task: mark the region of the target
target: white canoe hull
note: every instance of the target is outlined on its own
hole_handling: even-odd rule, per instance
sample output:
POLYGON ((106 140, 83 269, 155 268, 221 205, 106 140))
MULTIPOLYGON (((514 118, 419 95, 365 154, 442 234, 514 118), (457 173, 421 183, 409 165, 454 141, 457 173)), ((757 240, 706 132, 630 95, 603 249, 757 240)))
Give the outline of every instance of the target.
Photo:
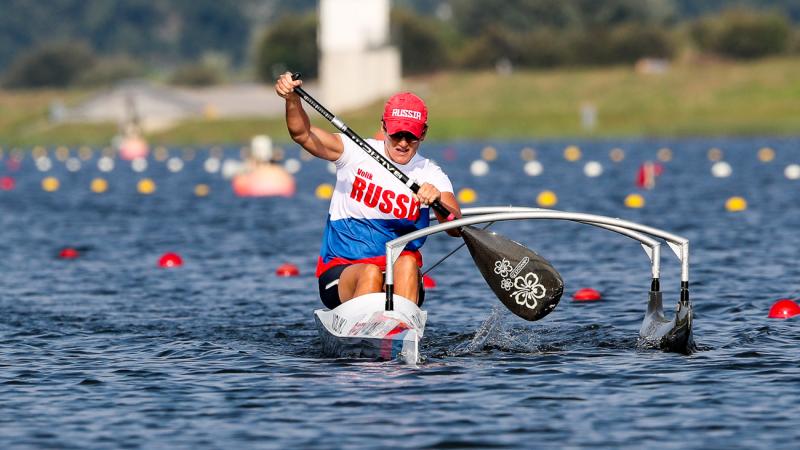
POLYGON ((394 311, 385 311, 385 293, 374 293, 358 297, 344 303, 333 310, 319 309, 314 312, 315 320, 321 341, 323 354, 328 356, 352 358, 370 358, 391 360, 399 358, 409 364, 417 364, 419 360, 419 346, 423 333, 428 314, 408 299, 394 295, 394 311))

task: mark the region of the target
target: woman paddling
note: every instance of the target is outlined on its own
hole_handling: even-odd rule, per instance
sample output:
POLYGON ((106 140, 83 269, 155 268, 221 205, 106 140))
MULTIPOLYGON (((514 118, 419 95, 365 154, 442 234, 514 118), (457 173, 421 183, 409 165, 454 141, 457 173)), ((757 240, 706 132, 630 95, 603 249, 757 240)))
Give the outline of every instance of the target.
MULTIPOLYGON (((359 149, 358 145, 343 134, 334 134, 311 125, 300 98, 293 90, 303 84, 287 72, 278 78, 275 85, 276 94, 285 99, 287 129, 292 139, 315 156, 335 163, 337 180, 331 202, 316 272, 322 302, 330 309, 358 296, 383 291, 386 261, 384 244, 396 238, 429 225, 428 205, 438 201, 457 218, 462 215, 449 178, 434 162, 418 154, 418 149, 427 132, 427 109, 422 99, 411 93, 394 94, 386 103, 381 122, 384 140, 367 139, 367 143, 396 165, 421 186, 416 195, 403 183, 389 173, 374 159, 359 149)), ((419 269, 423 264, 419 250, 426 238, 422 238, 408 244, 394 265, 394 292, 421 305, 424 295, 419 269)), ((448 219, 436 212, 439 222, 448 219)))

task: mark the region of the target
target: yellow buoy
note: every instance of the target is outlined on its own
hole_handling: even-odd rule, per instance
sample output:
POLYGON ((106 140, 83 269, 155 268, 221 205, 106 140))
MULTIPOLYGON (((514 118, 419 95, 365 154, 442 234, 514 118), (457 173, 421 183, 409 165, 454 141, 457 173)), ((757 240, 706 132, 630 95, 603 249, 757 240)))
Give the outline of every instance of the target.
POLYGON ((60 181, 56 178, 51 176, 43 179, 41 184, 44 191, 50 192, 54 192, 58 190, 60 186, 60 181))
POLYGON ((759 150, 757 154, 759 160, 764 163, 773 161, 775 157, 775 152, 772 148, 764 147, 759 150))
POLYGON ((140 180, 137 185, 137 189, 140 194, 148 195, 153 193, 156 189, 156 185, 153 180, 147 178, 143 178, 145 179, 140 180))
POLYGON ((536 151, 535 149, 528 147, 524 147, 520 152, 520 158, 524 161, 530 161, 536 159, 536 151))
POLYGON ((62 162, 66 161, 69 157, 70 153, 68 148, 63 146, 59 146, 55 151, 56 159, 62 162))
POLYGON ((154 149, 154 159, 157 161, 162 162, 166 160, 168 158, 169 154, 168 150, 164 147, 163 146, 159 146, 154 149))
POLYGON ((726 209, 731 212, 737 212, 742 211, 747 209, 747 203, 745 199, 741 197, 735 196, 728 199, 725 204, 726 209))
POLYGON ((334 189, 332 185, 327 183, 323 183, 318 186, 315 191, 316 197, 320 199, 331 199, 334 189))
POLYGON ((196 185, 194 191, 195 195, 199 197, 203 197, 207 196, 210 192, 210 187, 206 184, 202 184, 202 183, 196 185))
POLYGON ((94 178, 91 183, 90 188, 92 192, 97 193, 102 193, 106 192, 108 188, 108 184, 106 180, 102 178, 94 178))
POLYGON ((481 150, 481 157, 486 161, 492 161, 496 160, 497 156, 497 151, 494 147, 490 146, 488 146, 481 150))
POLYGON ((551 207, 557 204, 558 200, 557 196, 553 191, 546 190, 539 193, 537 197, 537 205, 544 207, 551 207))
POLYGON ((643 196, 636 193, 627 195, 624 201, 626 207, 636 209, 641 208, 645 206, 645 200, 643 196))
MULTIPOLYGON (((34 159, 38 159, 47 156, 47 151, 44 147, 40 146, 35 146, 32 151, 32 155, 34 159)), ((2 157, 2 149, 0 149, 0 157, 2 157)))
POLYGON ((671 149, 667 148, 662 148, 658 150, 657 154, 657 158, 661 161, 663 162, 667 162, 671 161, 673 157, 673 153, 671 149))
POLYGON ((567 161, 574 162, 579 160, 582 156, 580 148, 574 145, 569 145, 571 146, 566 147, 564 151, 564 157, 567 161))
POLYGON ((78 151, 79 157, 81 160, 86 161, 92 158, 93 154, 93 151, 91 147, 87 146, 81 146, 78 151))
POLYGON ((620 148, 615 148, 610 151, 609 155, 610 159, 614 162, 621 162, 625 157, 625 151, 620 148))
POLYGON ((458 201, 461 203, 467 204, 475 202, 477 198, 477 193, 473 189, 469 188, 463 188, 458 192, 457 197, 458 201))

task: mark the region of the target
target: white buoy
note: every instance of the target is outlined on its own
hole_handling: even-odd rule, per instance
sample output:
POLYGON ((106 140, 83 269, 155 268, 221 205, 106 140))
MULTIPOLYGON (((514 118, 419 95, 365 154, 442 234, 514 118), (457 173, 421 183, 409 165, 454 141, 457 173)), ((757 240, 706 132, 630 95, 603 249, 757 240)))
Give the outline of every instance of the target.
POLYGON ((731 165, 724 161, 718 161, 713 164, 711 168, 711 172, 714 177, 720 178, 724 178, 728 177, 732 174, 732 170, 731 165))
POLYGON ((596 177, 600 176, 603 172, 603 166, 599 162, 595 161, 588 161, 584 166, 583 170, 585 175, 588 177, 596 177))
POLYGON ((288 158, 284 163, 284 167, 287 172, 291 174, 295 174, 300 170, 302 166, 301 162, 297 159, 293 158, 288 158))
POLYGON ((50 170, 52 167, 52 162, 50 158, 46 156, 44 156, 36 158, 35 163, 38 170, 42 172, 46 172, 50 170))
POLYGON ((144 158, 136 158, 131 161, 131 165, 132 169, 136 172, 142 172, 146 170, 148 166, 148 161, 144 158))
POLYGON ((539 176, 543 171, 543 165, 537 160, 532 160, 527 162, 524 166, 524 171, 527 175, 532 176, 539 176))
POLYGON ((229 179, 241 172, 243 165, 241 161, 234 159, 226 159, 222 164, 221 170, 223 178, 229 179))
POLYGON ((209 157, 204 163, 204 170, 208 173, 216 173, 220 170, 221 166, 221 162, 219 158, 213 157, 209 157))
POLYGON ((70 172, 76 172, 80 170, 81 168, 81 161, 79 158, 75 157, 70 157, 65 161, 65 165, 66 169, 70 172))
POLYGON ((792 180, 796 180, 800 179, 800 165, 796 164, 790 164, 785 167, 784 174, 786 178, 792 180))
POLYGON ((479 160, 475 160, 471 163, 470 167, 470 171, 473 176, 482 176, 486 175, 489 171, 489 164, 485 160, 481 159, 479 160))
POLYGON ((111 157, 107 156, 103 156, 98 159, 97 165, 99 170, 103 172, 109 172, 113 171, 115 165, 114 161, 111 157))
POLYGON ((184 168, 184 164, 182 159, 178 157, 171 157, 167 162, 167 168, 170 172, 174 173, 179 172, 184 168))

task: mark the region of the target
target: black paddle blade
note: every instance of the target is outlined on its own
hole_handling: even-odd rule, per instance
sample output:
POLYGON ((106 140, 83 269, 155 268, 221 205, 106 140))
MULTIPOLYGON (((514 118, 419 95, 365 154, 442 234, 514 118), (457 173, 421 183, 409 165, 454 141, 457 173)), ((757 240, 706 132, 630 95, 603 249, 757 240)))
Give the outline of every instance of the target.
POLYGON ((563 281, 559 273, 543 258, 531 250, 520 244, 494 233, 468 226, 461 229, 461 234, 478 268, 490 287, 503 304, 512 312, 525 320, 534 321, 542 318, 551 312, 557 305, 563 292, 563 281))

